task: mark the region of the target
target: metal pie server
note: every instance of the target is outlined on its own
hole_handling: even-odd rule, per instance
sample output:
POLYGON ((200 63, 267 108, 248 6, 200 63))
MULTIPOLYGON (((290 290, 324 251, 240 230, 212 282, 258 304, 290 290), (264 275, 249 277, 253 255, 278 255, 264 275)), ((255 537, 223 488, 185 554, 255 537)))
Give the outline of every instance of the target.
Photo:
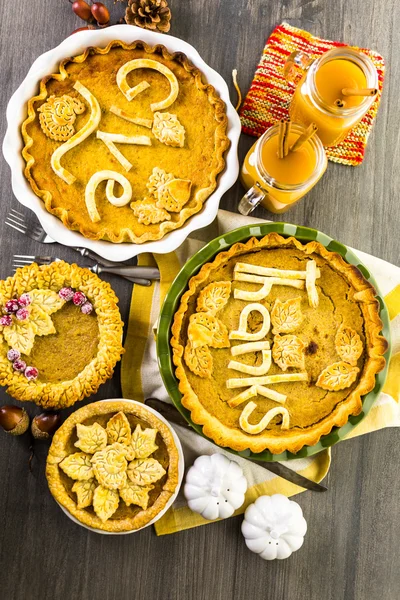
MULTIPOLYGON (((305 477, 279 462, 271 462, 259 461, 253 458, 241 457, 260 466, 294 484, 312 491, 322 492, 327 491, 327 487, 319 483, 313 481, 305 477)), ((145 404, 156 410, 165 418, 171 422, 186 428, 196 433, 196 432, 188 423, 175 407, 160 400, 155 398, 149 398, 145 400, 145 404)))

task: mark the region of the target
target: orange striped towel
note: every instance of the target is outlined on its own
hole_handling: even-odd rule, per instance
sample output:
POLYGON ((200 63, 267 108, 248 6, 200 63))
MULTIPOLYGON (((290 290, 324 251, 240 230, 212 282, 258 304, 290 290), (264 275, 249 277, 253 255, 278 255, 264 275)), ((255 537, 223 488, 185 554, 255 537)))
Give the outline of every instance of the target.
MULTIPOLYGON (((280 119, 288 117, 288 110, 292 96, 294 92, 294 87, 287 83, 283 73, 283 67, 288 56, 293 52, 299 50, 315 58, 335 47, 348 46, 343 43, 330 41, 318 38, 303 30, 291 26, 286 23, 277 26, 267 41, 253 80, 240 112, 243 132, 258 137, 269 127, 280 119)), ((337 145, 326 149, 328 159, 338 163, 355 166, 362 163, 368 138, 375 120, 381 97, 385 67, 384 59, 381 55, 369 49, 352 46, 353 49, 363 52, 371 59, 377 69, 379 82, 377 97, 369 110, 363 118, 350 132, 344 141, 337 145)))

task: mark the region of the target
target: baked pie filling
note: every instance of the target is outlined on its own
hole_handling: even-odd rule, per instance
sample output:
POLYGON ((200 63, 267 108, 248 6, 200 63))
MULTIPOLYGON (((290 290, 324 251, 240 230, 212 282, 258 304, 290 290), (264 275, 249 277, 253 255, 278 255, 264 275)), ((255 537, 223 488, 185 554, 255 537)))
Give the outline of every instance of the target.
POLYGON ((229 144, 225 106, 212 86, 204 83, 201 72, 181 53, 171 54, 162 46, 151 47, 139 41, 129 45, 116 41, 103 48, 89 48, 81 55, 61 61, 58 72, 42 80, 39 94, 28 102, 28 117, 21 126, 25 144, 23 154, 26 164, 25 174, 34 192, 43 199, 47 210, 61 219, 68 228, 79 231, 88 238, 140 243, 161 238, 168 232, 181 226, 192 215, 198 212, 216 186, 217 175, 224 169, 223 155, 229 144))
POLYGON ((192 413, 193 421, 204 425, 204 432, 220 445, 239 450, 250 449, 256 452, 268 449, 275 454, 287 449, 296 452, 305 444, 313 445, 334 426, 345 424, 350 414, 358 414, 362 407, 361 396, 374 388, 375 374, 383 368, 386 342, 379 334, 382 327, 375 291, 356 268, 348 265, 339 255, 329 252, 315 241, 304 246, 293 238, 286 240, 275 233, 259 241, 253 238, 246 244, 236 244, 227 252, 220 253, 213 262, 203 266, 199 274, 192 278, 174 319, 172 344, 183 403, 192 413))

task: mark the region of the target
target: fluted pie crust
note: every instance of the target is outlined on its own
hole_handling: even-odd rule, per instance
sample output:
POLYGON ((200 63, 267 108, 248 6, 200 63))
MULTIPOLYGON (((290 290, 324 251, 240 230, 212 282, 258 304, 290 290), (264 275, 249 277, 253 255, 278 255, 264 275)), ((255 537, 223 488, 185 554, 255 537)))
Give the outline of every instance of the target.
POLYGON ((110 532, 126 532, 142 528, 155 518, 164 508, 174 493, 179 482, 179 475, 178 471, 179 455, 173 436, 168 427, 144 406, 139 406, 128 401, 104 401, 90 404, 78 409, 66 420, 55 434, 48 454, 46 466, 46 475, 50 491, 55 499, 72 515, 80 522, 90 527, 110 532), (86 508, 78 508, 75 494, 67 489, 65 475, 58 465, 75 450, 71 440, 76 439, 75 429, 77 424, 83 423, 92 424, 106 415, 110 416, 121 411, 128 417, 132 417, 144 427, 149 427, 158 431, 156 443, 164 448, 167 454, 166 474, 161 481, 157 496, 146 510, 135 510, 130 514, 126 514, 122 517, 116 516, 105 521, 101 520, 93 511, 86 508))
MULTIPOLYGON (((358 415, 362 409, 362 397, 375 387, 375 375, 385 367, 384 355, 389 345, 381 334, 382 326, 375 289, 363 276, 358 268, 349 264, 337 253, 328 251, 323 245, 315 241, 304 245, 293 237, 285 238, 274 232, 259 240, 253 237, 246 243, 235 243, 228 251, 220 252, 212 262, 203 265, 199 273, 190 279, 188 289, 183 295, 173 321, 171 345, 183 404, 191 413, 192 421, 203 426, 203 432, 218 445, 240 451, 248 449, 256 453, 267 449, 277 455, 283 451, 298 452, 304 445, 313 446, 334 427, 343 426, 351 415, 358 415), (188 336, 189 317, 197 310, 205 310, 198 301, 199 292, 212 282, 232 281, 232 288, 254 290, 254 285, 233 281, 233 267, 236 262, 251 262, 269 267, 300 270, 311 260, 315 260, 321 272, 320 278, 315 281, 320 300, 319 308, 312 308, 307 303, 307 291, 277 285, 263 302, 270 311, 276 299, 290 299, 301 297, 304 309, 304 321, 295 324, 294 336, 299 336, 297 351, 302 351, 305 365, 296 356, 295 367, 282 371, 272 362, 275 373, 296 373, 306 370, 308 381, 270 385, 275 394, 283 391, 288 396, 284 405, 260 395, 246 400, 257 405, 253 423, 259 423, 267 411, 271 410, 272 419, 263 431, 255 435, 246 432, 239 425, 239 419, 246 403, 236 406, 232 399, 241 389, 227 389, 226 379, 237 377, 250 377, 226 368, 230 358, 241 360, 243 356, 231 357, 232 340, 222 348, 200 345, 201 351, 210 353, 206 357, 198 355, 205 370, 197 377, 189 367, 185 355, 197 343, 202 345, 206 341, 188 336), (337 391, 325 391, 322 385, 316 387, 319 371, 340 360, 335 349, 335 336, 343 318, 347 327, 354 327, 354 340, 362 339, 364 353, 360 356, 358 340, 355 345, 357 360, 343 366, 350 371, 359 369, 356 379, 346 390, 337 387, 337 391), (285 415, 284 419, 273 420, 273 415, 279 412, 285 415), (206 371, 213 359, 215 366, 211 375, 206 371), (289 416, 289 428, 285 427, 289 416)), ((245 303, 233 300, 233 290, 229 302, 215 314, 228 330, 232 330, 245 303)), ((273 335, 272 325, 268 336, 274 361, 273 335)))
MULTIPOLYGON (((229 146, 225 105, 212 85, 205 83, 202 72, 191 63, 183 53, 171 53, 162 45, 150 46, 138 40, 128 45, 121 41, 112 41, 104 48, 88 48, 80 55, 62 60, 58 72, 41 79, 39 94, 30 99, 27 105, 27 116, 21 129, 25 145, 22 151, 26 164, 24 173, 34 192, 43 200, 46 210, 60 219, 67 228, 78 231, 87 238, 108 240, 115 243, 130 242, 139 244, 163 238, 167 233, 180 227, 193 215, 199 212, 206 200, 216 188, 218 175, 225 167, 224 153, 229 146), (151 137, 151 146, 117 143, 118 149, 131 163, 132 169, 127 173, 102 141, 96 138, 96 130, 80 144, 63 156, 62 165, 77 178, 70 186, 53 173, 50 164, 51 155, 61 144, 47 137, 40 127, 38 110, 52 97, 67 97, 69 102, 83 99, 74 86, 76 81, 85 86, 99 102, 101 110, 100 122, 96 128, 108 134, 151 137), (125 176, 132 186, 132 204, 137 210, 137 201, 146 204, 148 193, 146 183, 155 167, 171 172, 175 178, 192 181, 191 197, 179 211, 166 214, 152 206, 161 222, 146 223, 128 204, 118 208, 106 203, 103 187, 96 193, 101 219, 92 223, 85 205, 85 186, 96 171, 111 170, 125 176), (150 87, 129 102, 116 84, 116 75, 121 66, 130 61, 142 58, 150 59, 168 67, 176 76, 182 92, 166 110, 178 116, 186 131, 184 147, 172 147, 155 139, 147 125, 143 126, 123 119, 113 112, 115 107, 142 122, 153 118, 149 103, 161 100, 168 83, 162 75, 149 69, 135 71, 128 75, 136 84, 142 80, 150 81, 150 87)), ((77 132, 87 123, 90 110, 87 101, 85 113, 74 116, 77 132)))
MULTIPOLYGON (((124 351, 122 344, 123 325, 117 304, 118 300, 110 285, 88 270, 77 265, 61 261, 41 266, 33 263, 17 270, 15 275, 0 282, 0 298, 2 306, 11 298, 20 296, 33 290, 49 290, 58 293, 61 288, 70 287, 84 293, 93 306, 93 313, 84 318, 96 319, 98 330, 98 341, 95 355, 74 378, 66 381, 42 381, 40 372, 37 380, 28 380, 23 373, 17 372, 7 357, 7 353, 10 348, 4 338, 5 327, 0 327, 0 385, 6 386, 8 394, 20 401, 31 401, 47 409, 61 409, 70 406, 86 397, 96 393, 100 385, 112 377, 115 366, 124 351)), ((71 348, 72 356, 64 356, 58 352, 53 356, 49 356, 46 367, 50 368, 63 361, 73 361, 73 348, 71 348)), ((47 335, 40 339, 41 343, 46 344, 47 335)), ((78 314, 80 308, 75 307, 78 314)))

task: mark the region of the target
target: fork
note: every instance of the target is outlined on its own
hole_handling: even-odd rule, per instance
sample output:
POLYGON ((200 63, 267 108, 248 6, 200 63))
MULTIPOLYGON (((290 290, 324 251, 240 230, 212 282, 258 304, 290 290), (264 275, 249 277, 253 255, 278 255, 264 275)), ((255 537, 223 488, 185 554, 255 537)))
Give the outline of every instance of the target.
MULTIPOLYGON (((11 209, 5 221, 6 225, 16 230, 37 242, 44 243, 54 243, 55 241, 48 235, 40 224, 28 218, 21 212, 14 209, 11 209)), ((81 254, 82 257, 87 257, 104 266, 110 267, 127 266, 120 263, 116 263, 103 258, 83 247, 73 247, 74 250, 81 254)), ((142 275, 148 279, 132 276, 120 275, 136 284, 147 286, 151 285, 150 279, 159 279, 158 270, 154 269, 146 276, 142 270, 142 267, 135 267, 138 271, 132 274, 142 275)))
MULTIPOLYGON (((159 271, 152 267, 148 267, 126 266, 127 265, 109 267, 96 264, 86 268, 95 274, 108 273, 119 275, 123 277, 130 276, 138 272, 138 270, 146 276, 151 276, 153 280, 159 279, 159 271)), ((14 255, 13 264, 14 270, 35 262, 40 265, 47 265, 53 262, 58 262, 62 260, 58 258, 49 256, 21 255, 14 255)), ((149 280, 147 285, 151 285, 151 281, 149 280)))

